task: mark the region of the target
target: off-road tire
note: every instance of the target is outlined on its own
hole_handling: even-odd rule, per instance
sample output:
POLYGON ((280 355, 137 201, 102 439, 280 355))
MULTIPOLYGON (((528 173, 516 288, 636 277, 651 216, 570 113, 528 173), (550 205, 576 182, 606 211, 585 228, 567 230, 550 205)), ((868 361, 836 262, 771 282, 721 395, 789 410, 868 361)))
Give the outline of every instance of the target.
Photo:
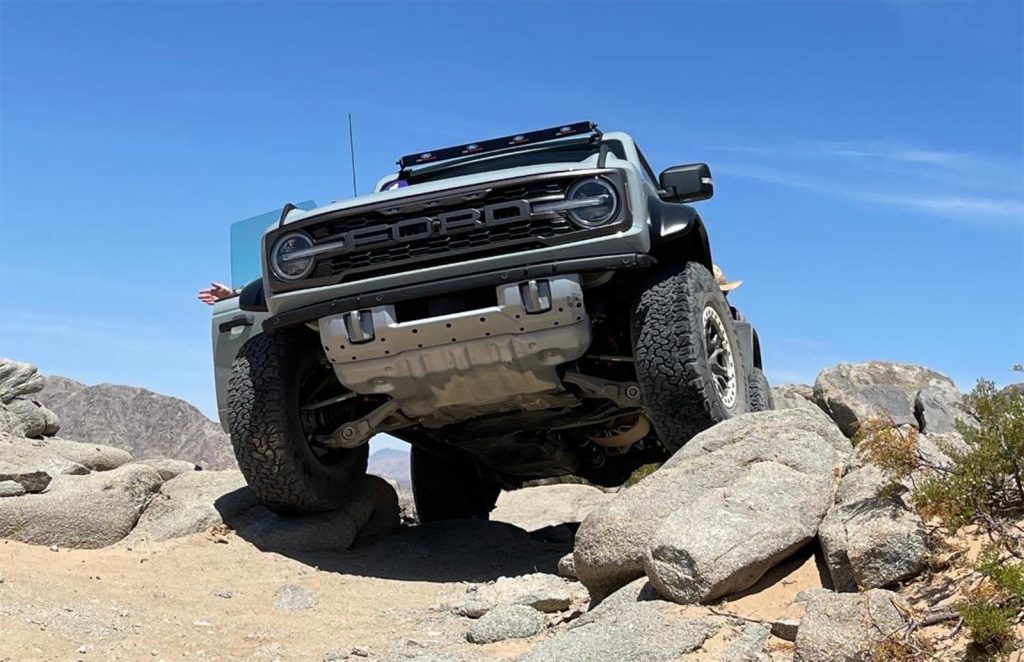
POLYGON ((748 386, 748 393, 749 407, 751 412, 773 410, 774 404, 773 397, 770 385, 766 377, 760 368, 754 367, 749 377, 748 386))
POLYGON ((230 436, 239 466, 250 487, 261 503, 278 514, 291 515, 330 511, 345 504, 367 467, 368 445, 340 452, 340 457, 329 466, 316 457, 308 445, 299 417, 299 387, 303 372, 317 366, 317 347, 295 332, 266 332, 251 339, 242 348, 232 365, 228 395, 230 436))
POLYGON ((674 453, 696 434, 719 422, 748 411, 747 381, 729 306, 708 270, 698 263, 687 263, 684 267, 661 271, 654 275, 639 296, 632 315, 631 326, 636 371, 646 408, 662 444, 669 453, 674 453), (734 376, 732 406, 727 406, 718 392, 706 350, 704 312, 710 306, 724 329, 731 353, 734 376))
POLYGON ((487 519, 497 500, 501 488, 482 474, 478 463, 468 456, 441 454, 414 445, 411 452, 411 467, 412 489, 419 521, 423 523, 454 519, 487 519))

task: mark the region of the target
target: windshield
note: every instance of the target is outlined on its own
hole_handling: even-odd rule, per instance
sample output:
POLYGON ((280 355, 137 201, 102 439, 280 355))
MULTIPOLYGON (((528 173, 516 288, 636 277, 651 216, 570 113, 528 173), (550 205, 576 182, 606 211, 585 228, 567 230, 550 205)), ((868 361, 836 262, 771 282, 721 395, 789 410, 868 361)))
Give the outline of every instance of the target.
MULTIPOLYGON (((231 283, 232 288, 242 288, 262 276, 261 258, 261 238, 266 229, 279 221, 282 210, 278 209, 233 223, 230 227, 231 283)), ((300 209, 311 210, 317 207, 311 199, 295 205, 300 209)))
MULTIPOLYGON (((485 172, 532 165, 583 161, 599 152, 601 143, 587 141, 541 147, 536 149, 520 150, 510 153, 494 155, 485 155, 472 159, 434 166, 428 166, 411 172, 406 180, 410 185, 420 183, 485 172)), ((602 143, 609 147, 609 152, 621 159, 626 160, 624 147, 619 140, 607 140, 602 143)))

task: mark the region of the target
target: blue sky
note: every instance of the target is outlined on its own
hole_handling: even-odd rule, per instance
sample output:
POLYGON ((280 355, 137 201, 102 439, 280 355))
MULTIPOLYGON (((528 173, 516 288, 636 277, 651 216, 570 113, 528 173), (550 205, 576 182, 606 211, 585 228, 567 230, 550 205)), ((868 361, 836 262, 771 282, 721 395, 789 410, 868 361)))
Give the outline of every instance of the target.
POLYGON ((346 112, 355 116, 359 188, 366 192, 400 154, 582 119, 634 134, 656 168, 706 160, 716 176, 716 198, 701 205, 717 262, 746 285, 731 297, 760 328, 769 376, 775 381, 812 381, 819 368, 841 361, 884 359, 926 364, 952 376, 963 389, 982 376, 1008 382, 1011 364, 1024 361, 1024 21, 1021 3, 417 4, 265 3, 58 3, 4 1, 0 9, 0 353, 85 382, 133 383, 185 398, 213 414, 209 310, 195 301, 195 290, 212 279, 229 279, 228 226, 237 220, 311 197, 321 203, 350 196, 346 112))

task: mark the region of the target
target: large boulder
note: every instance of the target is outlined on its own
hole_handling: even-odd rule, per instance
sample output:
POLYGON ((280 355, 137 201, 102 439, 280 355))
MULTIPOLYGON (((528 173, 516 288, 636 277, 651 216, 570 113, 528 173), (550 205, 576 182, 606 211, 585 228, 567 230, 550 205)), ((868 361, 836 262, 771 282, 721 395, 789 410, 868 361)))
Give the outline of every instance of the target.
POLYGON ((29 494, 13 499, 0 499, 0 537, 40 545, 53 545, 76 548, 96 548, 111 545, 122 539, 132 530, 145 506, 162 481, 159 472, 152 468, 138 465, 131 465, 122 468, 80 476, 62 475, 56 476, 45 493, 29 494))
POLYGON ((131 456, 123 450, 94 444, 86 444, 62 439, 52 438, 42 440, 13 437, 0 437, 0 456, 5 472, 17 471, 28 473, 43 471, 51 476, 66 474, 83 474, 92 471, 107 471, 121 466, 131 461, 131 456))
POLYGON ((38 438, 55 435, 60 430, 60 421, 56 414, 37 402, 20 398, 16 398, 3 406, 8 414, 7 433, 16 436, 32 438, 38 438))
POLYGON ((129 543, 144 540, 155 542, 197 533, 236 517, 248 510, 257 506, 257 500, 249 489, 240 470, 220 471, 194 471, 182 473, 163 484, 142 515, 128 539, 129 543))
POLYGON ((557 484, 530 487, 503 493, 499 496, 495 509, 491 513, 490 520, 507 522, 529 531, 562 524, 582 522, 590 512, 611 500, 614 495, 588 485, 576 484, 557 484))
POLYGON ((849 443, 823 412, 800 408, 749 414, 730 419, 696 436, 658 470, 591 514, 577 532, 574 557, 577 574, 597 601, 646 572, 655 588, 665 597, 682 602, 706 601, 751 586, 772 566, 815 537, 818 525, 832 502, 835 485, 851 450, 849 443))
POLYGON ((234 529, 240 537, 263 549, 280 552, 302 552, 350 547, 357 535, 380 534, 398 526, 398 503, 394 491, 384 480, 374 476, 366 476, 350 501, 341 509, 325 513, 300 517, 282 517, 259 505, 240 472, 236 470, 219 471, 193 471, 180 474, 165 483, 146 509, 126 543, 133 544, 143 541, 155 542, 191 535, 222 524, 234 529))
POLYGON ((819 409, 814 400, 814 396, 813 387, 803 384, 782 384, 772 388, 774 407, 776 409, 798 408, 819 409))
POLYGON ((512 604, 497 607, 473 622, 466 633, 466 637, 469 642, 477 644, 486 644, 510 639, 530 637, 542 631, 547 624, 547 620, 543 613, 529 606, 512 604))
POLYGON ((397 497, 384 479, 367 474, 353 493, 353 497, 340 509, 326 513, 296 517, 281 517, 261 506, 254 508, 227 522, 244 539, 264 550, 286 553, 348 548, 364 530, 375 535, 399 526, 399 515, 397 497))
POLYGON ((915 397, 914 404, 914 412, 919 424, 920 430, 927 434, 948 434, 957 432, 955 421, 960 420, 969 426, 978 423, 965 409, 962 394, 954 387, 945 384, 937 386, 929 386, 920 390, 915 397))
POLYGON ((117 448, 96 444, 79 442, 57 438, 51 438, 40 440, 8 437, 0 441, 0 457, 9 463, 19 465, 50 460, 59 464, 63 461, 78 464, 90 471, 106 471, 114 469, 131 462, 132 458, 128 452, 117 448))
POLYGON ((16 398, 38 392, 44 387, 43 379, 38 373, 34 365, 0 357, 0 404, 8 404, 16 398))
POLYGON ((850 437, 856 434, 862 425, 872 419, 892 420, 896 425, 920 426, 913 410, 915 399, 921 390, 931 387, 936 388, 955 389, 955 384, 946 376, 924 367, 908 364, 875 361, 855 364, 842 363, 820 372, 814 384, 814 401, 834 419, 844 434, 850 437))
MULTIPOLYGON (((857 466, 842 478, 835 503, 821 523, 819 539, 835 590, 846 592, 885 587, 914 576, 924 569, 927 555, 927 535, 923 522, 909 504, 907 486, 894 483, 880 468, 857 457, 857 466)), ((942 465, 941 453, 921 435, 918 444, 926 448, 932 462, 942 465)))
POLYGON ((888 636, 904 625, 904 617, 894 603, 898 598, 893 592, 879 589, 873 589, 863 593, 853 594, 819 593, 811 598, 796 635, 795 658, 796 662, 867 662, 878 659, 878 645, 888 636))
POLYGON ((720 629, 720 625, 704 618, 686 618, 679 613, 679 607, 662 601, 634 603, 615 611, 605 611, 601 617, 565 631, 537 646, 517 658, 517 662, 562 662, 566 660, 626 660, 640 662, 672 662, 698 649, 720 629))
POLYGON ((24 397, 39 392, 45 383, 33 365, 7 359, 0 358, 0 435, 36 438, 55 435, 60 428, 60 420, 56 414, 39 403, 24 397))

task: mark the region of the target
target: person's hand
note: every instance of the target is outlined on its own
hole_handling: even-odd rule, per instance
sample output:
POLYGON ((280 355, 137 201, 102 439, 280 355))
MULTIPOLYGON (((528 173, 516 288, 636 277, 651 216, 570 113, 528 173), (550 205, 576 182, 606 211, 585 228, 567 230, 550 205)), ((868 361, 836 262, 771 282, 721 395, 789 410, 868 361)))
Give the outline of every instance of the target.
POLYGON ((211 287, 202 289, 198 293, 198 299, 208 305, 212 305, 219 301, 233 296, 234 291, 225 285, 215 282, 211 282, 211 287))

